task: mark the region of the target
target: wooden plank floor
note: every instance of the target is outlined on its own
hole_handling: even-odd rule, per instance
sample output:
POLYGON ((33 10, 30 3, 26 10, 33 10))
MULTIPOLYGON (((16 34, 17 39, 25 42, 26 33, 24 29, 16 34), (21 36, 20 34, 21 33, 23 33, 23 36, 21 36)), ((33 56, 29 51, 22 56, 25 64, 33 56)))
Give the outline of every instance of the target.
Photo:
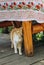
POLYGON ((41 47, 35 48, 34 56, 32 57, 26 57, 24 53, 22 56, 17 55, 19 54, 14 54, 13 49, 10 48, 10 40, 7 36, 9 35, 5 35, 3 36, 8 38, 4 39, 6 38, 2 38, 4 37, 0 35, 0 65, 29 65, 33 63, 34 62, 44 59, 44 47, 43 46, 41 47))

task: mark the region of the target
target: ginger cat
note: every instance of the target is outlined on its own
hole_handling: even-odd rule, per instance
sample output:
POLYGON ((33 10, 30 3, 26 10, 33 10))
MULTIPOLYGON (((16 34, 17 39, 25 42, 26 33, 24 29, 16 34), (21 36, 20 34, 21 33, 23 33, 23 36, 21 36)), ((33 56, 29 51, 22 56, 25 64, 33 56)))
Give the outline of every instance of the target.
POLYGON ((18 28, 16 28, 12 29, 11 33, 10 34, 10 38, 12 43, 11 44, 11 48, 15 47, 14 48, 14 53, 18 53, 19 50, 19 55, 22 55, 21 46, 22 48, 22 27, 18 28), (18 52, 17 50, 18 48, 18 52))

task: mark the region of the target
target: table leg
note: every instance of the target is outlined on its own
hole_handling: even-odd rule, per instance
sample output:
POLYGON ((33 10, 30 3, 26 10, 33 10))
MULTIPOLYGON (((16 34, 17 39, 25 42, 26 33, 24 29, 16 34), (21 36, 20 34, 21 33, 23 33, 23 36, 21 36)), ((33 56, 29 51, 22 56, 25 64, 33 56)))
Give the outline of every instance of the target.
POLYGON ((28 56, 32 56, 33 54, 33 47, 32 34, 32 29, 31 31, 32 22, 30 21, 31 22, 28 21, 24 22, 26 21, 22 22, 23 29, 24 35, 24 44, 25 54, 28 56))

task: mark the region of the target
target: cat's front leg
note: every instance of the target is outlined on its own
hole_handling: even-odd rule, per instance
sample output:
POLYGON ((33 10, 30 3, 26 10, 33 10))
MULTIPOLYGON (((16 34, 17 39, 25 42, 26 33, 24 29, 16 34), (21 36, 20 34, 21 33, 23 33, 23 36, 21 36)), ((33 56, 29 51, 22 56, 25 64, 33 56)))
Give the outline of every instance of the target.
POLYGON ((19 55, 22 55, 21 47, 17 48, 19 49, 19 55))
POLYGON ((17 46, 15 42, 14 45, 14 53, 17 53, 17 46))

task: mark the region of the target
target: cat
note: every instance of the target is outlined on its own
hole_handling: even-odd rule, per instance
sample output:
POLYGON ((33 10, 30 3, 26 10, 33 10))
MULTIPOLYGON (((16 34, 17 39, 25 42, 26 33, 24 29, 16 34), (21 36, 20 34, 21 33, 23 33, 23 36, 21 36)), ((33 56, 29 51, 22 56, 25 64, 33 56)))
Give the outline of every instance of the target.
POLYGON ((19 55, 22 55, 22 49, 21 51, 22 45, 22 39, 23 41, 22 34, 22 27, 18 28, 11 29, 13 30, 10 32, 10 38, 12 43, 11 44, 11 48, 15 47, 14 48, 14 53, 18 53, 19 50, 19 55), (18 52, 17 50, 18 48, 18 52))

